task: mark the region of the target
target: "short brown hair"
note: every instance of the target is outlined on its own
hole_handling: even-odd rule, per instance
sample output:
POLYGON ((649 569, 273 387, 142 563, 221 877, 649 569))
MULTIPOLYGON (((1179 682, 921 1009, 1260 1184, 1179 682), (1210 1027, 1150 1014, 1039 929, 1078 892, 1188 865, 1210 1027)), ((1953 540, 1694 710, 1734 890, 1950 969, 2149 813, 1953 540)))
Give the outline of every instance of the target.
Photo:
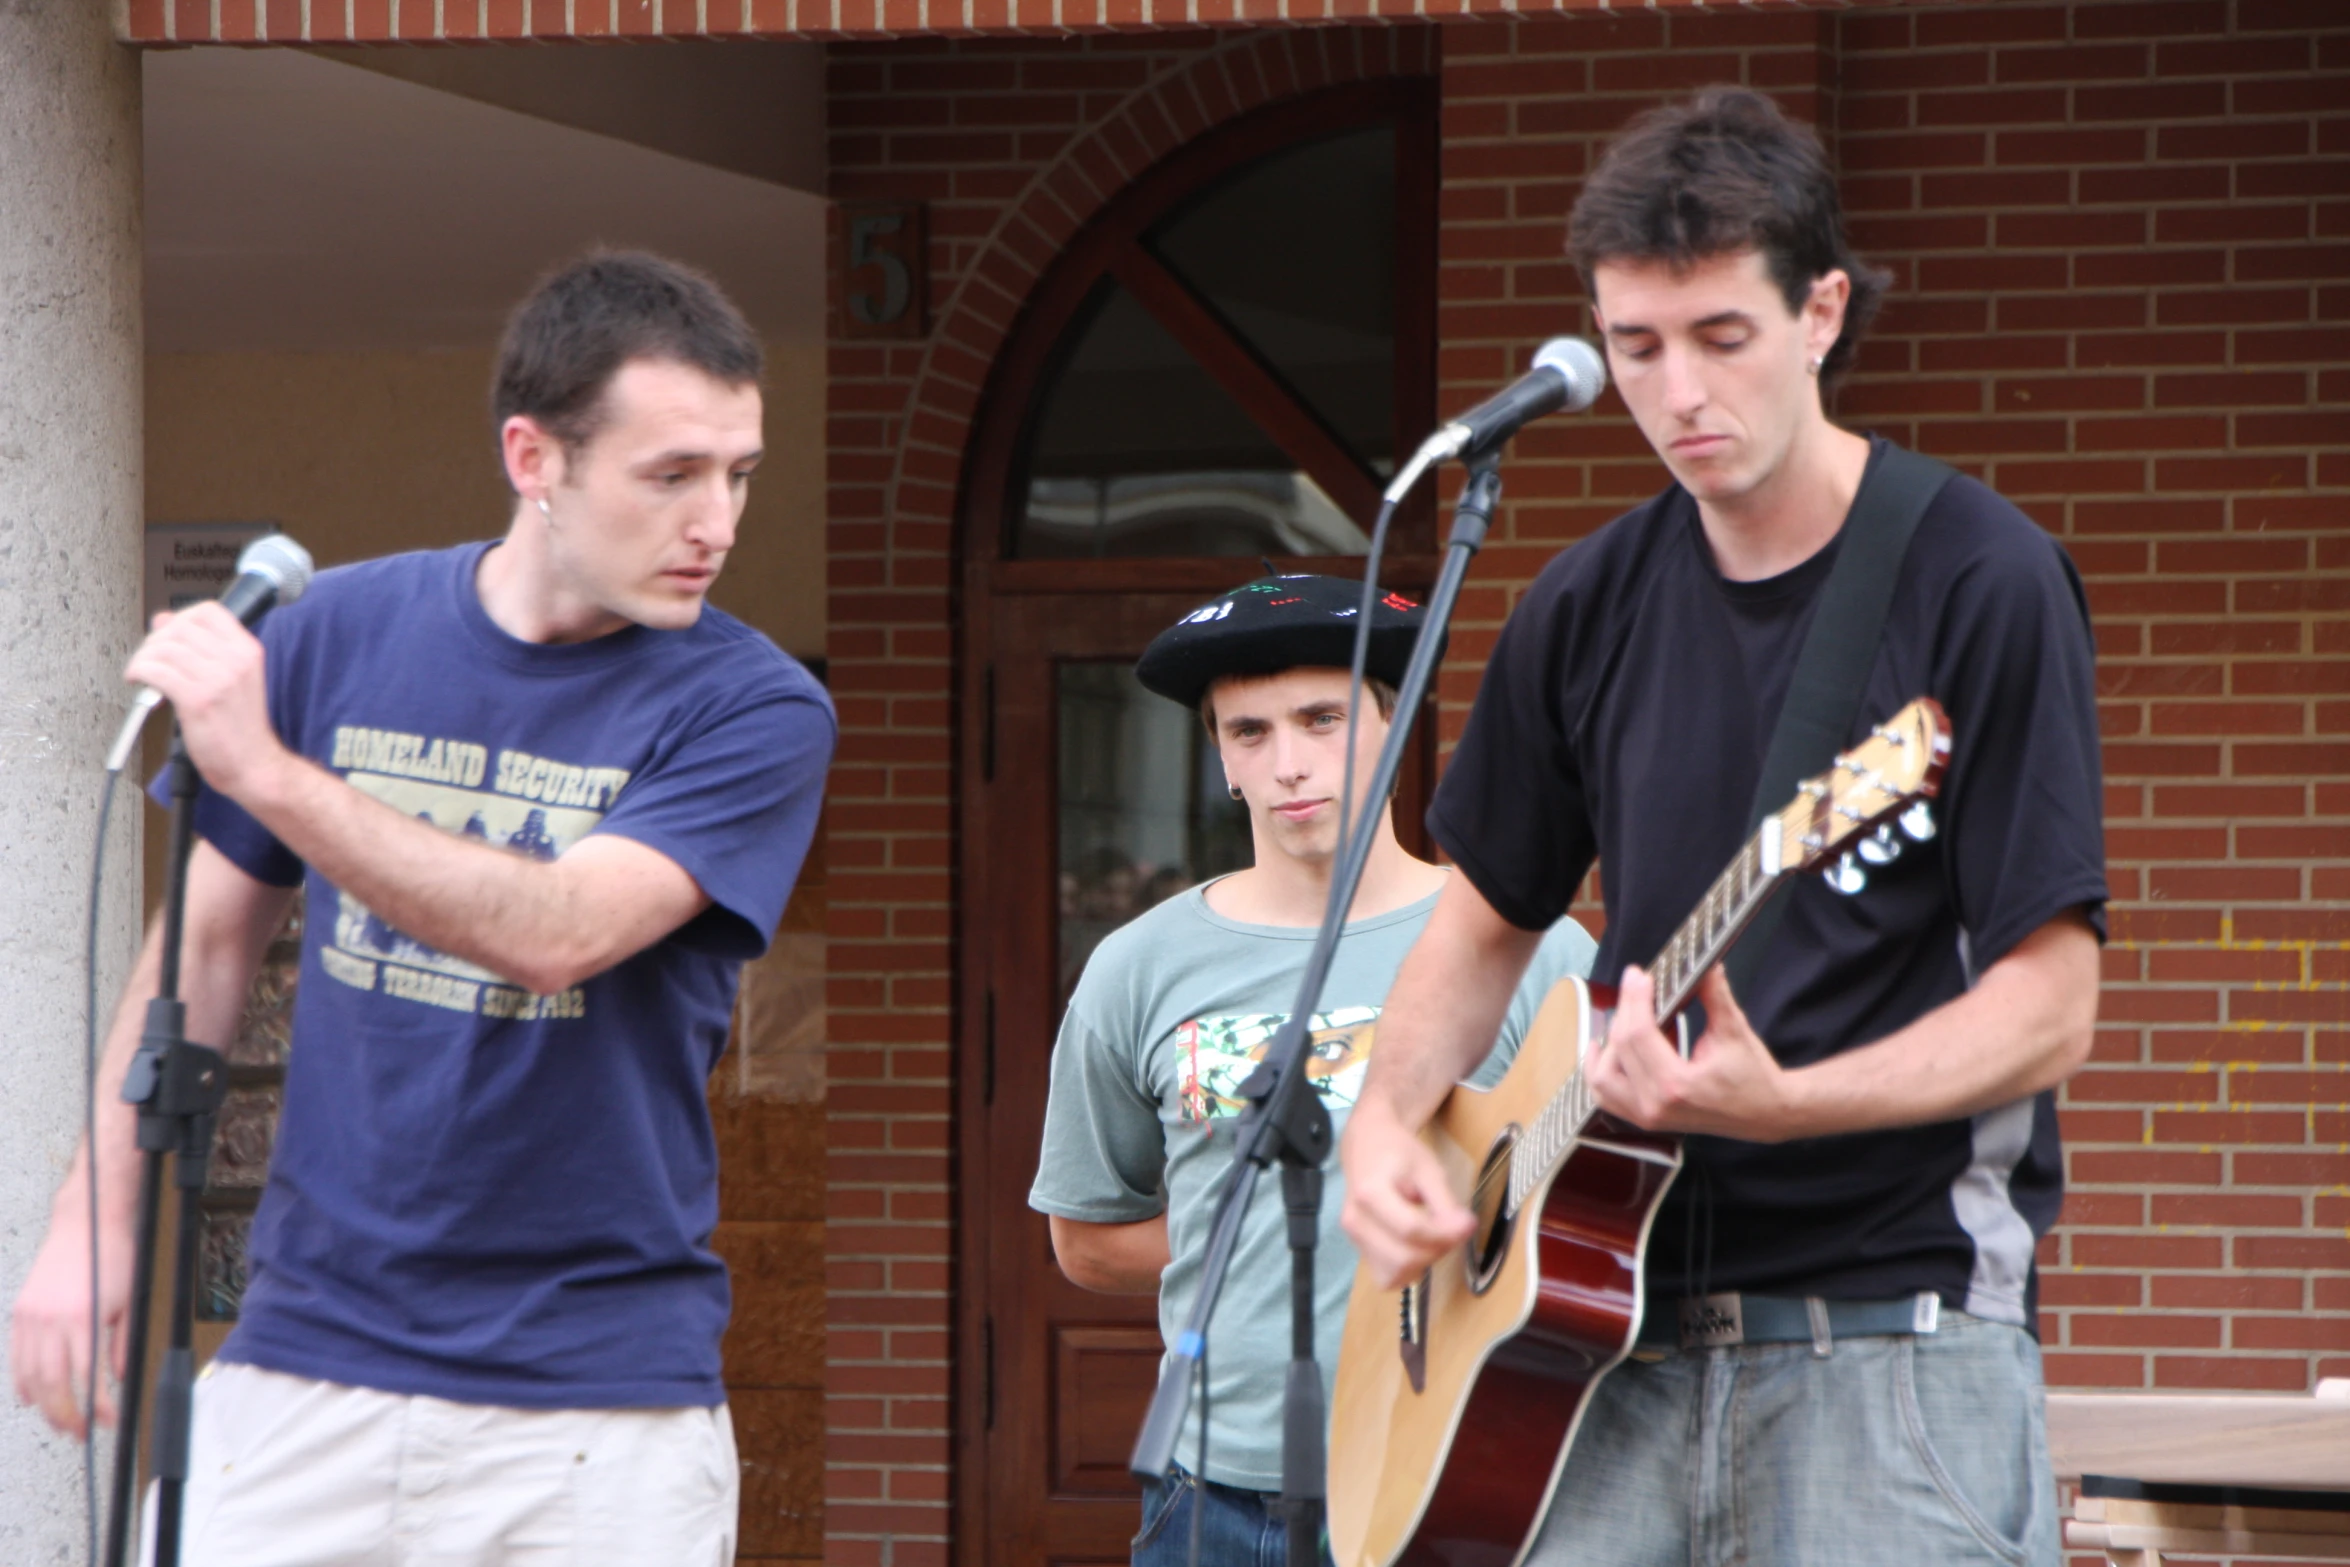
POLYGON ((1679 269, 1708 258, 1752 249, 1761 252, 1791 311, 1800 311, 1815 280, 1839 268, 1852 279, 1843 328, 1820 370, 1824 383, 1846 371, 1890 281, 1890 274, 1861 262, 1846 241, 1837 189, 1822 146, 1811 130, 1789 119, 1769 97, 1746 88, 1716 87, 1638 116, 1607 150, 1576 202, 1569 220, 1568 254, 1591 291, 1594 268, 1604 261, 1660 261, 1679 269))
POLYGON ((599 251, 578 259, 544 278, 512 314, 501 342, 491 396, 494 429, 501 430, 510 417, 526 416, 545 427, 574 458, 601 425, 603 395, 622 366, 637 359, 685 364, 729 385, 755 384, 763 371, 763 355, 755 332, 717 284, 698 270, 643 252, 599 251))
MULTIPOLYGON (((1399 698, 1398 690, 1384 680, 1366 675, 1363 681, 1364 688, 1371 693, 1376 707, 1382 719, 1391 721, 1399 698)), ((1216 736, 1217 724, 1211 681, 1208 693, 1202 697, 1198 713, 1211 737, 1216 736)))

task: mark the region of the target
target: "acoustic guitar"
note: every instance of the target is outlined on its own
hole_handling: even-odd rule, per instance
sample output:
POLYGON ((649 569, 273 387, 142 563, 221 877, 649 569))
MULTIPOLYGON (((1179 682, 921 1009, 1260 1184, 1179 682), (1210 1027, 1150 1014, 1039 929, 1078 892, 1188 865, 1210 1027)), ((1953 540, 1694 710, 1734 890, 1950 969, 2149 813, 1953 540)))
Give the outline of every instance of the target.
MULTIPOLYGON (((1593 1390, 1630 1351, 1642 1316, 1642 1259, 1651 1221, 1682 1161, 1678 1137, 1643 1131, 1596 1109, 1581 1074, 1584 1058, 1606 1036, 1614 990, 1569 978, 1548 993, 1507 1075, 1488 1092, 1456 1087, 1424 1134, 1477 1223, 1470 1239, 1400 1290, 1385 1289, 1358 1267, 1336 1378, 1329 1451, 1328 1520, 1336 1567, 1515 1567, 1533 1539, 1593 1390)), ((1850 891, 1863 865, 1898 853, 1892 821, 1936 794, 1950 749, 1946 717, 1932 698, 1916 699, 1764 821, 1652 964, 1658 1016, 1678 1023, 1685 1055, 1691 1045, 1681 1009, 1780 881, 1821 868, 1850 891)), ((1933 830, 1923 810, 1901 824, 1920 840, 1933 830)))

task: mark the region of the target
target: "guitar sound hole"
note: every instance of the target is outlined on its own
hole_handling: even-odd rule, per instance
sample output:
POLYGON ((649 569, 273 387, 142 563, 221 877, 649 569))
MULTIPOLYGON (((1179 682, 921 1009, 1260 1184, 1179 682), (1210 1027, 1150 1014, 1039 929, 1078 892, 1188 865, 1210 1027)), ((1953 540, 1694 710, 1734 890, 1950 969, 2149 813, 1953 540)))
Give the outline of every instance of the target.
POLYGON ((1472 1293, 1483 1294, 1497 1275, 1507 1255, 1514 1228, 1514 1216, 1508 1205, 1509 1177, 1520 1129, 1514 1124, 1503 1131, 1488 1154, 1471 1193, 1470 1206, 1476 1225, 1466 1246, 1467 1273, 1472 1293))

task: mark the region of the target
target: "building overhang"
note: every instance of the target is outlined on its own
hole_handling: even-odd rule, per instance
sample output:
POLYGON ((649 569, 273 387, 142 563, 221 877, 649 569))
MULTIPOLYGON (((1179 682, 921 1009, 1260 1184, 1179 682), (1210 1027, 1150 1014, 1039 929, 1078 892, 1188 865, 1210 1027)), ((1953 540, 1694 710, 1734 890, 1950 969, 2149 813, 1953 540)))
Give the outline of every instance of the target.
POLYGON ((473 44, 741 39, 860 41, 952 37, 1025 37, 1492 18, 1622 18, 1660 13, 1878 9, 1950 9, 1950 0, 1778 0, 1732 4, 1696 0, 1547 0, 1543 4, 1518 0, 125 0, 120 37, 132 44, 473 44))

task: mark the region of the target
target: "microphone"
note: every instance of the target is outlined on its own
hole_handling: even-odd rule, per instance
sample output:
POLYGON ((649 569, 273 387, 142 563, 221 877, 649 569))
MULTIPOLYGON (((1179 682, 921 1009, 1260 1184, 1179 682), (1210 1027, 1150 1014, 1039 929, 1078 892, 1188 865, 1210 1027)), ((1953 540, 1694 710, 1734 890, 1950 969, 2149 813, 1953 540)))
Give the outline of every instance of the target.
POLYGON ((1431 435, 1387 489, 1385 499, 1398 502, 1426 468, 1455 457, 1478 458, 1506 443, 1525 423, 1559 410, 1580 411, 1592 405, 1607 385, 1606 371, 1600 354, 1589 342, 1577 337, 1559 337, 1542 344, 1529 371, 1507 388, 1450 420, 1431 435))
POLYGON ((1452 419, 1445 428, 1464 430, 1468 436, 1455 455, 1474 458, 1505 442, 1525 424, 1557 410, 1579 411, 1590 406, 1605 388, 1607 376, 1599 354, 1588 342, 1576 337, 1560 337, 1547 342, 1537 351, 1531 369, 1508 388, 1452 419))
MULTIPOLYGON (((295 601, 304 592, 314 572, 313 559, 303 547, 283 533, 271 533, 252 541, 238 557, 237 575, 217 601, 243 625, 250 629, 273 607, 295 601)), ((143 685, 135 693, 125 723, 106 759, 106 772, 121 772, 149 713, 164 700, 160 691, 143 685)))

